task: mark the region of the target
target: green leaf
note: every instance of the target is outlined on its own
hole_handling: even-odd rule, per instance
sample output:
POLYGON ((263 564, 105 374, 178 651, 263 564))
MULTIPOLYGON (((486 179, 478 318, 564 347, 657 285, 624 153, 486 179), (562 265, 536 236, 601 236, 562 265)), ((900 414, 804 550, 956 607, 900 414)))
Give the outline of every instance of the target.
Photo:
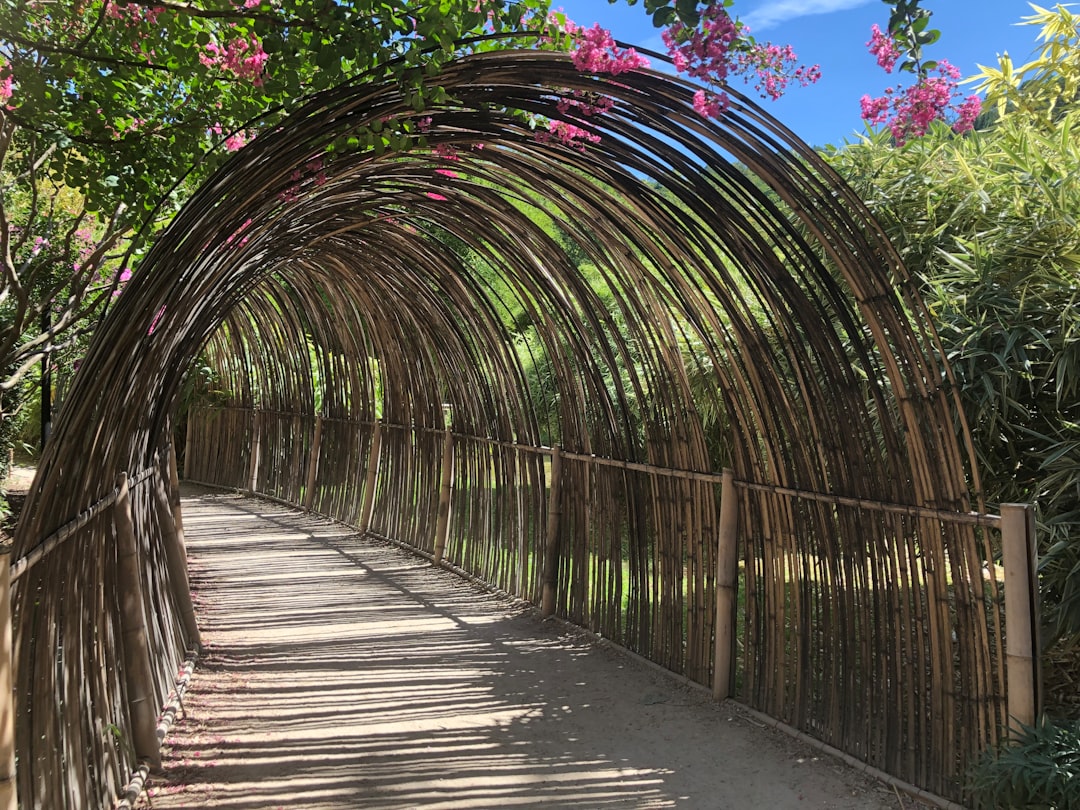
POLYGON ((697 25, 700 20, 700 16, 697 10, 698 5, 697 0, 676 0, 675 7, 679 20, 685 24, 692 27, 697 25))
POLYGON ((677 21, 677 15, 676 11, 673 7, 665 5, 653 14, 652 21, 654 27, 661 28, 669 26, 677 21))

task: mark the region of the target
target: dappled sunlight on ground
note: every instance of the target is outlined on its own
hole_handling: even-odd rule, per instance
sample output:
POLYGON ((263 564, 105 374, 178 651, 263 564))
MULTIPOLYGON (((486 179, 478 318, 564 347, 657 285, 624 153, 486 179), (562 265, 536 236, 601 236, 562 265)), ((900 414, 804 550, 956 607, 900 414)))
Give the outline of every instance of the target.
POLYGON ((703 808, 788 807, 874 808, 898 806, 892 792, 753 723, 728 704, 723 705, 607 648, 596 646, 558 622, 543 622, 519 605, 488 594, 393 547, 359 538, 345 528, 257 501, 213 494, 184 500, 184 513, 197 607, 207 647, 184 702, 185 712, 167 741, 164 769, 149 782, 152 807, 289 808, 703 808))

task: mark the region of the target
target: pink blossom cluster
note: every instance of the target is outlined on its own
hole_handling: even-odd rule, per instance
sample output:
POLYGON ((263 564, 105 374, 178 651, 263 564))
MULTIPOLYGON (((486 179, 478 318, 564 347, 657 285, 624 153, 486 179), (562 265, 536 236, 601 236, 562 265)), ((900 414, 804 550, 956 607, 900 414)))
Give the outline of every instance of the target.
POLYGON ((732 19, 721 3, 712 3, 703 10, 698 27, 692 28, 680 22, 675 23, 663 32, 662 37, 677 70, 706 83, 713 89, 697 91, 694 97, 694 108, 702 116, 716 118, 729 107, 729 97, 720 89, 732 73, 742 74, 748 82, 753 81, 758 92, 776 101, 793 81, 803 86, 817 82, 821 75, 820 66, 798 66, 796 54, 790 46, 749 43, 742 38, 750 32, 747 27, 732 19))
POLYGON ((733 62, 734 71, 748 76, 753 72, 757 77, 755 90, 775 101, 783 95, 792 80, 804 87, 817 82, 821 77, 820 65, 805 66, 797 65, 797 57, 791 45, 780 46, 769 43, 753 45, 736 53, 733 62))
POLYGON ((141 5, 112 2, 106 2, 105 13, 108 18, 122 21, 129 25, 136 25, 143 22, 153 25, 157 24, 159 16, 165 11, 165 7, 146 7, 141 5))
POLYGON ((326 184, 328 180, 323 157, 319 156, 308 161, 303 168, 294 169, 290 175, 291 185, 278 195, 278 199, 287 203, 295 202, 299 199, 302 183, 309 183, 314 187, 320 187, 326 184))
MULTIPOLYGON (((241 130, 232 133, 225 139, 224 144, 225 149, 230 152, 234 152, 239 150, 249 142, 251 135, 245 131, 241 130)), ((223 127, 219 124, 214 124, 209 128, 209 132, 213 135, 219 136, 223 134, 223 127)))
POLYGON ((871 53, 876 57, 877 63, 887 74, 892 72, 896 62, 901 55, 901 51, 895 40, 887 34, 882 32, 878 25, 874 23, 871 27, 871 40, 865 43, 871 53))
POLYGON ((709 92, 697 90, 693 98, 693 105, 696 112, 703 117, 717 119, 729 108, 730 100, 726 94, 709 92))
POLYGON ((443 160, 452 161, 456 161, 460 159, 457 147, 451 144, 443 143, 438 143, 433 147, 433 152, 436 157, 443 160))
POLYGON ((649 62, 647 58, 637 53, 633 48, 621 49, 617 46, 609 31, 596 23, 590 28, 586 29, 568 21, 565 28, 566 32, 573 37, 572 58, 575 67, 581 72, 600 73, 615 75, 636 69, 649 67, 649 62))
POLYGON ((595 144, 600 142, 601 136, 567 122, 556 120, 550 120, 547 126, 547 132, 538 131, 534 137, 538 143, 548 143, 553 140, 581 151, 585 150, 587 144, 595 144))
POLYGON ((872 126, 883 125, 888 127, 897 145, 902 146, 913 138, 922 137, 935 120, 952 121, 951 128, 958 134, 971 130, 981 110, 981 102, 978 96, 972 95, 961 101, 958 86, 960 70, 945 60, 941 60, 935 69, 937 76, 925 76, 908 88, 887 88, 884 96, 874 98, 865 94, 860 101, 862 118, 872 126))
POLYGON ((0 104, 5 104, 12 98, 14 91, 14 81, 9 69, 6 65, 0 72, 0 104))
POLYGON ((557 103, 557 108, 559 112, 565 115, 573 114, 588 117, 605 113, 611 110, 614 105, 614 101, 611 97, 595 93, 589 93, 578 90, 566 91, 569 95, 563 95, 557 103))
POLYGON ((740 33, 740 27, 730 16, 720 3, 713 3, 703 10, 698 27, 691 28, 680 22, 673 24, 662 33, 662 38, 678 72, 685 73, 694 78, 717 84, 725 82, 729 68, 729 52, 740 33))
POLYGON ((199 55, 200 62, 205 66, 232 73, 238 78, 252 80, 252 84, 257 87, 262 86, 262 77, 268 57, 257 35, 253 33, 246 38, 239 37, 223 45, 211 42, 205 46, 205 52, 199 55))
POLYGON ((132 273, 131 269, 126 268, 121 272, 117 282, 117 286, 112 295, 114 298, 120 296, 126 283, 130 280, 132 273))

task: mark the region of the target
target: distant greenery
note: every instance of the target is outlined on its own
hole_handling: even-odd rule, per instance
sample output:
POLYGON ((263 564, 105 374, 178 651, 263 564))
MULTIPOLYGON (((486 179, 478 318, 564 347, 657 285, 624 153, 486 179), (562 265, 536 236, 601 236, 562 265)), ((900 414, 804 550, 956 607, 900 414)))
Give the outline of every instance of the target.
POLYGON ((831 152, 833 166, 852 184, 881 221, 910 269, 921 277, 973 431, 986 496, 989 503, 1033 502, 1038 508, 1042 588, 1048 638, 1080 638, 1080 303, 1080 110, 1080 36, 1077 18, 1061 6, 1055 11, 1040 10, 1026 21, 1040 28, 1040 47, 1033 61, 1015 68, 1007 57, 981 77, 992 124, 963 138, 940 124, 926 136, 898 149, 884 133, 831 152))

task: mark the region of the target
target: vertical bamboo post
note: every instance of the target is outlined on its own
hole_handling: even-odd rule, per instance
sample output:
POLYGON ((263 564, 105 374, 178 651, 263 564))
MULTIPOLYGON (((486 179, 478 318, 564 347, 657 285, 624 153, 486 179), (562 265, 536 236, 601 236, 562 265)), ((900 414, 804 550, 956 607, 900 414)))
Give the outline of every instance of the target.
POLYGON ((132 747, 138 761, 149 761, 152 767, 159 767, 161 762, 157 726, 157 712, 153 697, 153 681, 145 619, 138 544, 135 532, 127 473, 121 472, 117 478, 118 495, 113 512, 117 544, 117 575, 120 588, 119 600, 120 604, 124 667, 127 684, 127 695, 132 726, 132 747))
POLYGON ((374 506, 376 484, 381 454, 381 443, 382 423, 377 420, 374 424, 369 451, 359 525, 362 534, 370 531, 374 506))
POLYGON ((554 615, 556 608, 556 601, 558 581, 558 559, 559 533, 562 521, 561 504, 561 448, 557 444, 552 450, 544 553, 543 584, 541 614, 545 618, 554 615))
MULTIPOLYGON (((191 480, 191 453, 193 441, 192 437, 194 417, 197 409, 193 408, 188 413, 185 432, 185 444, 184 448, 185 460, 185 478, 191 480)), ((175 451, 170 454, 170 476, 177 503, 179 503, 178 475, 175 451)))
POLYGON ((310 512, 313 504, 315 488, 319 462, 321 441, 323 429, 323 420, 321 415, 316 415, 315 428, 309 458, 306 484, 303 503, 304 512, 310 512))
POLYGON ((434 565, 439 567, 443 558, 450 528, 450 517, 453 481, 454 448, 452 430, 447 428, 444 435, 442 458, 440 493, 434 541, 434 565))
POLYGON ((717 592, 713 686, 713 695, 717 701, 733 696, 733 684, 737 599, 738 565, 738 503, 733 472, 729 469, 724 469, 722 475, 717 562, 717 592))
POLYGON ((1010 719, 1010 732, 1014 736, 1018 735, 1020 725, 1034 725, 1039 711, 1040 692, 1038 658, 1038 628, 1039 616, 1037 600, 1036 553, 1033 508, 1026 504, 1001 504, 1002 561, 1004 569, 1007 701, 1007 712, 1010 719))
POLYGON ((179 478, 178 473, 177 459, 174 446, 172 446, 168 454, 169 498, 169 502, 173 513, 175 526, 184 548, 186 558, 186 543, 184 543, 184 535, 179 478))
MULTIPOLYGON (((171 480, 175 463, 165 463, 160 463, 154 486, 154 502, 162 537, 172 594, 181 617, 187 641, 197 649, 201 646, 201 639, 191 595, 186 548, 182 526, 176 519, 179 509, 173 506, 166 483, 171 480)), ((167 451, 169 461, 174 460, 171 446, 167 451)))
POLYGON ((12 634, 10 594, 10 562, 11 546, 0 549, 0 810, 17 810, 17 792, 14 729, 14 698, 12 634))
POLYGON ((253 409, 253 418, 252 442, 247 492, 254 494, 256 492, 258 481, 258 470, 260 459, 260 450, 262 419, 262 413, 257 409, 253 409))

